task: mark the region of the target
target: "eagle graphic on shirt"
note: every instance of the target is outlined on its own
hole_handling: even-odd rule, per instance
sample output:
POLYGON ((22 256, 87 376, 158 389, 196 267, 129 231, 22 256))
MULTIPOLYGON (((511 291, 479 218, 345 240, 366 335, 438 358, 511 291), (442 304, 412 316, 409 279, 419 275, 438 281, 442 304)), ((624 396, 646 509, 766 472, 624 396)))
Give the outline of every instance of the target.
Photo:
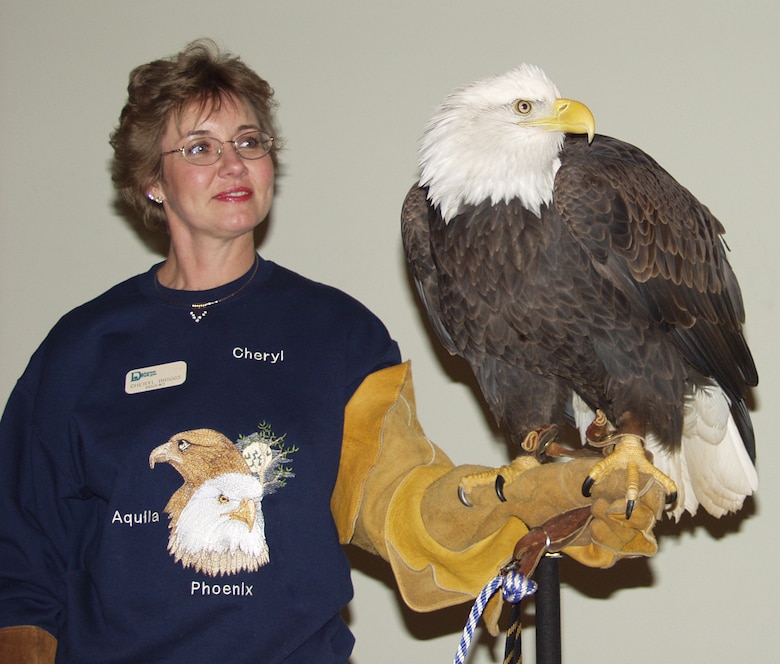
POLYGON ((284 437, 276 437, 267 424, 263 423, 256 432, 248 436, 240 436, 236 444, 220 432, 210 429, 197 429, 178 433, 152 451, 149 458, 151 469, 158 463, 170 463, 183 478, 183 484, 171 497, 165 507, 169 520, 168 550, 176 562, 211 576, 229 575, 244 571, 255 571, 270 561, 270 551, 265 535, 265 523, 262 507, 263 498, 285 485, 287 479, 294 476, 290 466, 290 455, 298 449, 284 446, 284 437))

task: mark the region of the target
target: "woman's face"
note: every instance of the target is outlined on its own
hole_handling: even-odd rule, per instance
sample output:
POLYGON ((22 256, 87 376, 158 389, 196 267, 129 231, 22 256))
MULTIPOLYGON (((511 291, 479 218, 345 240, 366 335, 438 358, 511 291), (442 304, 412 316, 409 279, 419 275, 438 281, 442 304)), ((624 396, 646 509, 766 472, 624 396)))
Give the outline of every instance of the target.
POLYGON ((190 164, 178 151, 163 157, 162 178, 149 190, 153 195, 162 199, 172 241, 230 240, 250 232, 265 219, 271 207, 274 183, 274 167, 270 156, 249 160, 239 156, 230 141, 245 132, 260 128, 256 117, 244 102, 232 98, 224 100, 219 109, 205 113, 194 104, 180 115, 170 118, 161 141, 161 153, 178 149, 193 137, 208 136, 224 142, 221 158, 215 163, 207 166, 190 164))

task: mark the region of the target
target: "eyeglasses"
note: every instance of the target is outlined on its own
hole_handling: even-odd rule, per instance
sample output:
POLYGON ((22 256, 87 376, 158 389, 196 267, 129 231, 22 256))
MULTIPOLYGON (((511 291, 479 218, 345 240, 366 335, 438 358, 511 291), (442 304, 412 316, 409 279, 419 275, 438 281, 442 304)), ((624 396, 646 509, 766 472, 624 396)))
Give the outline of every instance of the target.
POLYGON ((213 137, 205 136, 193 138, 180 148, 162 153, 161 157, 179 152, 187 162, 195 165, 204 166, 216 163, 222 156, 223 148, 226 143, 232 144, 238 155, 244 159, 254 160, 262 158, 269 153, 274 139, 266 133, 259 131, 252 131, 241 134, 234 139, 223 142, 213 137))

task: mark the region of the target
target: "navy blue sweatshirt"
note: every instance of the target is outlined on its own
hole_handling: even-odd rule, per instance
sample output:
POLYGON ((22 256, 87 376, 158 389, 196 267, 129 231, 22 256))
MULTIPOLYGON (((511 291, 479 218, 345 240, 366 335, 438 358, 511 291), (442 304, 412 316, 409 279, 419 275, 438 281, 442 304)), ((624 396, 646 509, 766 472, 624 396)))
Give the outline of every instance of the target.
POLYGON ((64 316, 35 353, 9 399, 0 429, 0 626, 37 624, 58 638, 57 662, 88 664, 228 661, 232 664, 290 662, 346 663, 354 640, 339 614, 353 595, 348 566, 330 512, 330 498, 338 470, 345 404, 366 375, 400 361, 398 349, 379 320, 354 299, 261 259, 256 272, 210 292, 191 293, 167 290, 154 283, 156 266, 64 316), (219 300, 243 287, 237 294, 209 307, 199 322, 191 317, 189 303, 219 300))

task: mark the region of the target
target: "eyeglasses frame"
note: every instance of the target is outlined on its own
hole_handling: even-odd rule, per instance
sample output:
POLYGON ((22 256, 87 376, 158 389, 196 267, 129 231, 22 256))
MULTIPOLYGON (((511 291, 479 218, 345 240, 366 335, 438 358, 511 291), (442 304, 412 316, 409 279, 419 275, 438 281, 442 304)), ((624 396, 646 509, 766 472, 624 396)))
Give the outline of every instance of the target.
POLYGON ((255 161, 266 156, 270 153, 274 141, 274 137, 259 129, 257 130, 251 130, 243 132, 232 139, 221 141, 217 138, 212 136, 205 136, 203 137, 221 143, 217 152, 217 157, 213 162, 205 163, 199 163, 191 161, 187 158, 186 153, 187 144, 179 148, 160 153, 162 157, 179 152, 187 163, 198 166, 209 166, 219 162, 222 156, 224 145, 228 143, 232 144, 237 156, 243 159, 255 161), (262 141, 263 145, 267 143, 268 147, 262 155, 255 157, 248 157, 240 153, 237 141, 245 135, 257 133, 262 137, 267 137, 267 141, 262 141))

